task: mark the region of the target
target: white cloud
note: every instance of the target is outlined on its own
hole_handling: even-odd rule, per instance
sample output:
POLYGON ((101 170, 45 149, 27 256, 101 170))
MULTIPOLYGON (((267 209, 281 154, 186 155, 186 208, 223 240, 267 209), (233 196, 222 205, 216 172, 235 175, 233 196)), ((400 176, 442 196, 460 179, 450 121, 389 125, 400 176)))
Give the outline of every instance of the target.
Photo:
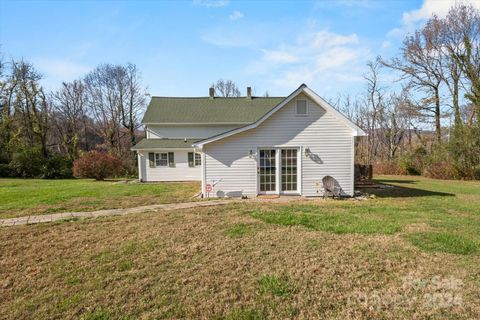
POLYGON ((305 42, 309 43, 316 48, 326 48, 345 45, 358 43, 358 36, 355 34, 348 35, 346 36, 337 34, 327 31, 320 31, 313 35, 309 35, 304 39, 300 38, 300 42, 306 41, 305 42))
POLYGON ((381 49, 386 49, 391 47, 392 45, 392 43, 390 41, 386 40, 384 41, 383 42, 381 46, 381 49))
POLYGON ((276 85, 286 88, 294 88, 304 82, 326 85, 336 82, 344 82, 359 81, 366 61, 371 55, 369 50, 360 44, 357 34, 342 35, 325 30, 312 32, 301 35, 293 44, 285 44, 277 48, 262 50, 263 56, 257 61, 253 62, 250 66, 249 71, 254 74, 270 76, 276 85))
POLYGON ((272 50, 263 50, 264 54, 264 59, 269 61, 273 63, 293 63, 298 61, 300 59, 295 54, 282 50, 276 50, 278 51, 272 50))
POLYGON ((224 47, 248 47, 252 46, 254 42, 254 38, 249 35, 248 32, 242 32, 238 30, 234 29, 229 30, 222 28, 215 28, 206 31, 201 34, 201 38, 204 42, 215 46, 224 47))
POLYGON ((83 76, 91 70, 92 68, 86 65, 63 59, 36 58, 32 59, 33 63, 44 76, 45 82, 49 88, 58 85, 62 82, 67 81, 71 81, 83 76))
POLYGON ((337 6, 350 7, 355 8, 353 7, 364 8, 373 8, 377 6, 381 3, 381 1, 369 0, 342 0, 330 1, 320 0, 314 3, 316 8, 320 8, 328 6, 337 6))
POLYGON ((431 14, 436 14, 440 16, 445 16, 452 5, 454 5, 456 1, 454 0, 425 0, 421 8, 415 10, 404 12, 402 18, 402 22, 405 24, 409 24, 428 19, 433 15, 431 14))
POLYGON ((241 12, 237 10, 236 10, 231 14, 229 15, 229 19, 233 21, 241 19, 244 17, 244 14, 241 12))
POLYGON ((409 11, 405 11, 402 16, 401 26, 393 29, 387 34, 387 37, 400 38, 404 37, 408 33, 412 32, 417 28, 419 23, 421 23, 430 18, 434 14, 440 17, 445 17, 451 7, 458 3, 470 4, 479 9, 480 9, 480 1, 476 0, 465 0, 460 2, 456 0, 424 0, 422 6, 418 9, 413 10, 409 11))
POLYGON ((193 0, 193 4, 196 5, 205 7, 210 8, 217 8, 226 6, 230 3, 229 2, 228 0, 193 0))

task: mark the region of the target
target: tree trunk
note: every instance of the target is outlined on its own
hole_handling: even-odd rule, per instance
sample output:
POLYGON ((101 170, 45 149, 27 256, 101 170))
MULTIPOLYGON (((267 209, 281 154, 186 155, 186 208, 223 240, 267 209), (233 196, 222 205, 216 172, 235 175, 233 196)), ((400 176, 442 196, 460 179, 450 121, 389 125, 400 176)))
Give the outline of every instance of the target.
POLYGON ((441 131, 441 115, 440 102, 439 89, 437 86, 434 90, 435 98, 435 135, 437 143, 441 144, 441 136, 442 138, 441 131))

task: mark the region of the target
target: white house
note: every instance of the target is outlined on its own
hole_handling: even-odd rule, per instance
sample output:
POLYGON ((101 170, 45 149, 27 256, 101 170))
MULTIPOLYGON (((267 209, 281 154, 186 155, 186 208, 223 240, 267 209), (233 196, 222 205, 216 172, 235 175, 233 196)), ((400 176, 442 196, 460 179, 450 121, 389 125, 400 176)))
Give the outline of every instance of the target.
POLYGON ((202 195, 209 197, 236 197, 243 196, 254 197, 260 194, 282 194, 310 196, 320 196, 324 194, 320 186, 322 178, 327 175, 334 177, 346 195, 354 195, 354 140, 356 136, 364 136, 365 132, 336 110, 304 84, 286 97, 253 97, 248 87, 246 97, 215 97, 211 87, 210 96, 197 98, 153 97, 142 121, 147 136, 132 148, 138 153, 139 177, 140 181, 180 181, 197 180, 202 182, 202 195))

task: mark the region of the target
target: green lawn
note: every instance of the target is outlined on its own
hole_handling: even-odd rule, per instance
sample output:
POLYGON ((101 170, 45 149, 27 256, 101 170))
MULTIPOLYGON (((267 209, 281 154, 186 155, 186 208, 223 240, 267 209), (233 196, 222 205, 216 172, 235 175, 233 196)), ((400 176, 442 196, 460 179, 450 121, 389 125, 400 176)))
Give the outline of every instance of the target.
POLYGON ((366 189, 362 190, 377 197, 367 201, 332 201, 325 203, 308 203, 271 208, 251 209, 247 210, 248 214, 265 222, 287 226, 300 225, 310 229, 343 234, 347 233, 389 235, 402 234, 414 244, 426 250, 465 254, 480 254, 480 182, 434 180, 418 177, 378 176, 377 181, 391 187, 379 189, 366 189))
POLYGON ((377 179, 393 188, 365 190, 377 197, 363 201, 341 200, 302 201, 291 203, 240 202, 218 207, 186 209, 157 213, 153 212, 46 224, 0 228, 0 313, 4 319, 163 319, 442 319, 480 319, 480 182, 441 181, 415 177, 384 176, 377 179))
POLYGON ((89 211, 102 209, 131 207, 151 204, 181 202, 192 201, 191 197, 195 195, 200 189, 200 184, 195 182, 191 183, 124 183, 117 181, 98 181, 83 179, 53 180, 29 179, 0 179, 0 218, 16 217, 34 214, 44 214, 58 212, 83 211, 89 211))

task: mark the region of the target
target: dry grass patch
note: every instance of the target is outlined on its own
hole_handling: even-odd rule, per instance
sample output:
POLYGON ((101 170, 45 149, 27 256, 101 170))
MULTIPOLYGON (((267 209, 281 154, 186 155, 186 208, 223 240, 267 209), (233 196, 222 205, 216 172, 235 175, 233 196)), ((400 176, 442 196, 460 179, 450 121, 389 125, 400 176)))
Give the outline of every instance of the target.
POLYGON ((457 255, 422 252, 399 235, 338 234, 309 229, 302 226, 287 226, 265 223, 244 213, 252 208, 266 210, 272 207, 244 203, 212 208, 198 208, 173 212, 148 213, 56 224, 15 227, 0 230, 0 297, 0 315, 12 319, 47 318, 54 319, 77 318, 200 318, 241 319, 292 318, 304 319, 321 318, 476 318, 480 317, 478 255, 462 256, 461 264, 457 255), (437 292, 435 288, 428 287, 417 290, 403 287, 403 280, 408 274, 420 279, 455 277, 464 282, 460 292, 463 299, 462 307, 437 308, 424 305, 425 295, 437 292), (359 298, 374 293, 382 296, 403 295, 420 302, 415 305, 365 305, 359 298), (250 230, 238 237, 230 237, 227 231, 240 225, 250 230))

